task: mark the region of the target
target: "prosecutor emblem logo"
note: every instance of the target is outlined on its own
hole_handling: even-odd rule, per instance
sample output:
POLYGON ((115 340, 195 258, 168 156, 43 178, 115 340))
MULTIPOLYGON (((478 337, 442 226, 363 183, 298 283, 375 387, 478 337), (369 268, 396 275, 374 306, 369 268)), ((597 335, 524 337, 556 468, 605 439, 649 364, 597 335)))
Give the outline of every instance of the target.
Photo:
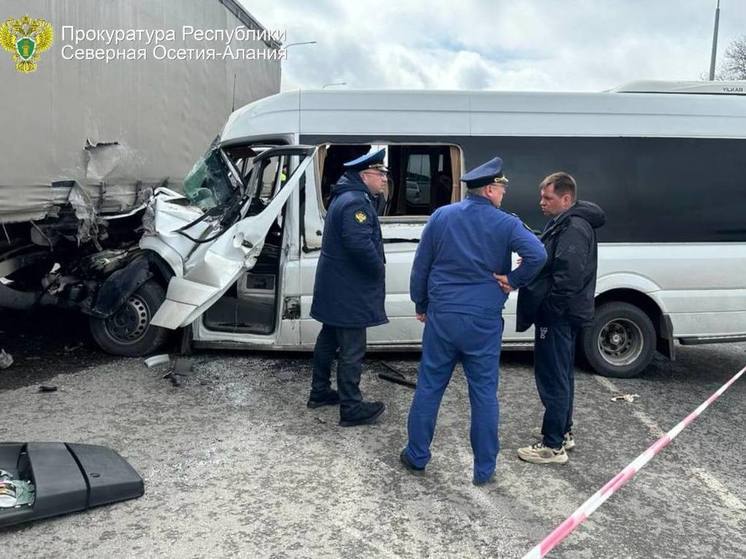
POLYGON ((354 217, 359 224, 363 224, 367 219, 367 216, 365 212, 361 210, 358 210, 354 215, 354 217))
POLYGON ((54 38, 54 30, 50 23, 40 18, 34 19, 26 15, 19 19, 8 18, 0 27, 0 45, 7 51, 13 54, 13 60, 16 64, 16 71, 23 73, 35 72, 41 54, 52 46, 54 38))

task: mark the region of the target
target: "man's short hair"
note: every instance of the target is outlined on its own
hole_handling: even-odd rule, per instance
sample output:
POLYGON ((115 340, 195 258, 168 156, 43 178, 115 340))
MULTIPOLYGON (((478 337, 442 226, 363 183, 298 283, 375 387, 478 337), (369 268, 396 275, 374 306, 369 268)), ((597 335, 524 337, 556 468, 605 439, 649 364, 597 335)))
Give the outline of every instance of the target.
POLYGON ((550 185, 554 185, 554 192, 559 196, 563 196, 567 194, 571 195, 572 200, 576 200, 577 187, 575 179, 567 173, 563 172, 555 172, 544 178, 540 185, 540 189, 544 189, 550 185))

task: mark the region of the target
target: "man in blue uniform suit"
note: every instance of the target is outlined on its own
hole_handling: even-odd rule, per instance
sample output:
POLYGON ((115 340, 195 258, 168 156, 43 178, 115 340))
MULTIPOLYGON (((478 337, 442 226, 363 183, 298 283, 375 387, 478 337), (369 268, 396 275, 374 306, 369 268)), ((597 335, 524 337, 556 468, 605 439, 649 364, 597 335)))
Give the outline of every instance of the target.
POLYGON ((499 360, 504 322, 501 315, 507 296, 493 276, 506 277, 511 285, 527 285, 543 265, 547 256, 541 242, 518 218, 499 209, 509 181, 503 176, 502 159, 496 157, 461 177, 469 189, 467 197, 461 202, 439 208, 432 216, 422 234, 413 265, 410 281, 410 295, 415 304, 417 319, 425 323, 422 354, 417 386, 408 418, 408 443, 400 455, 400 460, 411 471, 422 471, 431 458, 430 449, 441 399, 457 362, 463 363, 468 384, 471 407, 471 444, 474 455, 473 484, 481 485, 493 479, 498 451, 498 406, 497 395, 499 360), (511 252, 517 252, 522 259, 520 266, 511 272, 511 252))
POLYGON ((309 408, 340 404, 340 425, 345 427, 373 423, 383 412, 385 407, 382 402, 364 402, 359 387, 363 359, 366 348, 366 328, 389 322, 384 310, 385 291, 385 260, 381 230, 373 198, 385 189, 387 178, 387 170, 383 163, 386 150, 382 149, 344 164, 345 172, 333 188, 325 221, 321 252, 316 273, 311 316, 323 324, 314 349, 311 393, 307 404, 309 408), (330 387, 331 368, 338 349, 337 392, 330 387))

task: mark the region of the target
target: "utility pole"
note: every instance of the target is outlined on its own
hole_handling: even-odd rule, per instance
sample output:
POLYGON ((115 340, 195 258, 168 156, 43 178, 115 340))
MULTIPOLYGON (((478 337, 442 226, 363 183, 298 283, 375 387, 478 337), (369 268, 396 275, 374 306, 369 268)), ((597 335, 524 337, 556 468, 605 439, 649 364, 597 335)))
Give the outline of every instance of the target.
POLYGON ((720 5, 720 0, 717 0, 717 5, 715 15, 713 37, 709 78, 710 82, 714 80, 715 72, 717 49, 718 29, 719 25, 720 5))

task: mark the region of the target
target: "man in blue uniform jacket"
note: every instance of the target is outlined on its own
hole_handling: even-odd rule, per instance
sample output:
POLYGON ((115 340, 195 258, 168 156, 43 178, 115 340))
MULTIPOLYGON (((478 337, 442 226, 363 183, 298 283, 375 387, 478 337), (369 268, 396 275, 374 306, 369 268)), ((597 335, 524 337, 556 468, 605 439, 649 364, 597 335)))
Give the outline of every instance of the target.
POLYGON ((371 199, 385 189, 388 171, 383 163, 385 153, 383 149, 343 164, 346 171, 333 188, 325 221, 321 252, 316 273, 311 316, 323 324, 314 348, 312 386, 308 404, 309 408, 340 404, 340 425, 345 427, 373 423, 383 412, 385 407, 382 402, 364 402, 359 387, 363 359, 366 349, 366 328, 383 324, 388 322, 384 307, 385 293, 385 259, 381 230, 376 209, 371 199), (331 367, 338 349, 337 392, 330 387, 331 367))
POLYGON ((541 242, 518 218, 499 209, 509 181, 503 176, 501 159, 497 157, 465 174, 461 179, 470 188, 466 200, 439 208, 432 216, 422 234, 413 265, 410 281, 410 294, 416 309, 417 319, 425 323, 422 354, 417 386, 408 418, 408 443, 400 455, 400 460, 411 471, 422 471, 431 458, 430 449, 441 399, 457 362, 463 363, 468 384, 471 407, 471 444, 474 455, 473 484, 481 485, 493 479, 499 446, 498 437, 498 405, 497 396, 499 359, 504 322, 501 315, 507 297, 493 275, 506 276, 511 285, 526 285, 543 266, 546 254, 541 242), (517 252, 522 259, 521 265, 511 272, 511 252, 517 252))

